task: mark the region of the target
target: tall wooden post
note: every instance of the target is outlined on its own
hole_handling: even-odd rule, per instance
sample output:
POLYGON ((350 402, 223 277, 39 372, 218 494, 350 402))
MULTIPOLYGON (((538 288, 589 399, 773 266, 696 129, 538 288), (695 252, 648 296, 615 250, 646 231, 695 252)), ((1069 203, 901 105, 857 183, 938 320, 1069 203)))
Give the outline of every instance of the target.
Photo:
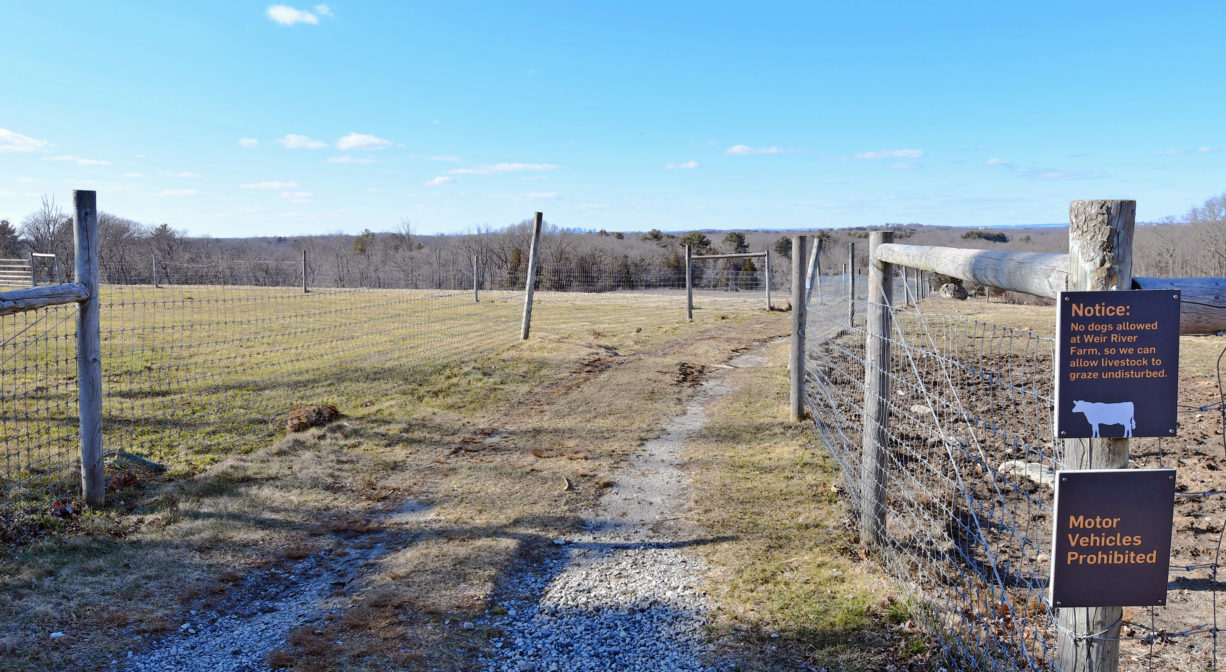
POLYGON ((764 266, 766 285, 765 289, 766 299, 766 307, 768 312, 770 311, 772 306, 771 299, 771 272, 769 250, 763 253, 765 261, 764 266))
POLYGON ((792 239, 792 329, 789 365, 790 383, 790 415, 792 422, 799 422, 803 417, 803 391, 806 313, 805 298, 805 262, 806 236, 794 235, 792 239))
POLYGON ((96 191, 74 190, 75 281, 85 286, 89 296, 79 303, 76 320, 81 469, 83 491, 87 504, 92 507, 101 507, 104 502, 105 487, 101 417, 102 390, 101 381, 100 304, 98 294, 98 251, 96 191))
POLYGON ((473 294, 475 303, 479 303, 479 287, 478 264, 478 259, 475 254, 472 261, 473 277, 473 294))
POLYGON ((521 340, 525 340, 529 337, 534 291, 538 260, 538 249, 543 217, 542 212, 535 212, 532 241, 530 250, 529 265, 526 284, 525 299, 521 329, 521 340))
POLYGON ((31 272, 31 287, 38 287, 37 275, 35 263, 35 257, 32 251, 29 256, 29 260, 31 272))
POLYGON ((160 287, 158 272, 156 256, 154 254, 151 258, 151 264, 153 285, 155 289, 160 287))
POLYGON ((823 239, 819 236, 816 237, 808 263, 805 303, 808 304, 811 300, 812 292, 816 282, 820 302, 822 295, 821 289, 820 260, 820 255, 823 245, 823 239))
MULTIPOLYGON (((1067 291, 1129 290, 1131 286, 1132 249, 1136 204, 1134 200, 1088 200, 1071 202, 1070 209, 1067 291)), ((1059 625, 1057 646, 1057 668, 1062 672, 1114 672, 1119 669, 1119 639, 1122 615, 1122 607, 1059 608, 1059 625)), ((1060 444, 1063 452, 1062 469, 1122 469, 1128 466, 1128 440, 1121 438, 1061 439, 1060 444)))
POLYGON ((309 292, 307 275, 308 273, 308 261, 306 248, 302 252, 302 263, 301 267, 302 277, 302 289, 304 294, 309 292))
POLYGON ((875 252, 879 245, 893 242, 893 232, 872 232, 870 236, 865 369, 865 387, 862 441, 860 532, 864 544, 876 544, 885 533, 887 510, 887 455, 890 385, 890 346, 892 320, 894 265, 877 260, 875 252))
POLYGON ((855 283, 856 276, 855 261, 855 243, 849 243, 849 262, 847 267, 848 281, 848 327, 854 329, 856 288, 855 283))
POLYGON ((685 277, 686 299, 686 310, 687 320, 692 321, 693 317, 692 273, 692 249, 690 245, 685 245, 685 277))

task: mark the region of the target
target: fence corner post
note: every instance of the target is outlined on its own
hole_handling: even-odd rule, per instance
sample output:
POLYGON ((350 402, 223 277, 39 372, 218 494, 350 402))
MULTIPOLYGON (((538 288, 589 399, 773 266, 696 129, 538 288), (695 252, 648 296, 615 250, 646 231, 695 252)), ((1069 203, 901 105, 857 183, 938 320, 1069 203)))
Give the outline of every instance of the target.
POLYGON ((792 317, 791 344, 789 362, 790 392, 790 417, 792 422, 798 422, 803 419, 803 393, 806 313, 805 296, 805 265, 806 257, 805 253, 807 238, 802 235, 793 235, 792 240, 792 317))
POLYGON ((874 232, 870 234, 866 340, 864 413, 862 439, 860 532, 862 543, 869 545, 875 544, 884 536, 887 519, 887 453, 890 389, 890 339, 892 326, 893 286, 893 265, 876 259, 876 249, 879 245, 893 242, 893 232, 874 232))
POLYGON ((104 504, 105 488, 101 419, 102 390, 101 383, 100 303, 98 293, 99 278, 96 191, 74 190, 75 280, 87 288, 88 297, 79 303, 76 320, 81 469, 83 494, 89 507, 100 507, 104 504))
POLYGON ((685 278, 686 300, 686 314, 688 322, 693 320, 693 304, 692 281, 692 248, 688 243, 685 247, 685 278))
MULTIPOLYGON (((1128 291, 1132 282, 1132 247, 1135 222, 1136 202, 1132 200, 1083 200, 1070 203, 1067 291, 1128 291)), ((1113 672, 1119 668, 1119 636, 1123 611, 1121 607, 1060 608, 1056 658, 1060 672, 1113 672)), ((1127 467, 1129 442, 1127 438, 1060 439, 1062 456, 1060 469, 1122 469, 1127 467)))
POLYGON ((849 262, 847 266, 848 282, 848 328, 854 328, 855 310, 855 297, 856 293, 855 280, 856 276, 855 261, 855 243, 849 243, 849 262))
POLYGON ((538 250, 543 218, 542 212, 535 212, 532 241, 530 249, 529 264, 526 283, 525 300, 521 329, 521 340, 527 340, 529 336, 535 284, 538 260, 538 250))
POLYGON ((764 260, 765 290, 766 298, 766 306, 768 313, 772 309, 771 290, 771 270, 769 250, 763 252, 764 260))

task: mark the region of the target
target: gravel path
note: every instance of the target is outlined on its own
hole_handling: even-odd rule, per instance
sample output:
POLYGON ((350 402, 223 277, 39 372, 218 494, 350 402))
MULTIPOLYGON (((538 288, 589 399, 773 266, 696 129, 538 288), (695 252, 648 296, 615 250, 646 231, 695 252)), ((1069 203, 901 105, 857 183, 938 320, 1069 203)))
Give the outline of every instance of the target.
POLYGON ((501 628, 505 636, 490 640, 496 652, 484 661, 484 670, 531 672, 610 670, 668 672, 722 670, 729 666, 713 661, 702 631, 711 607, 702 586, 706 565, 689 550, 692 546, 713 541, 679 519, 687 494, 686 478, 679 465, 682 447, 707 421, 706 407, 730 390, 721 377, 730 368, 762 365, 763 356, 752 353, 741 355, 703 383, 684 414, 673 419, 659 438, 647 442, 615 476, 615 483, 587 519, 585 531, 556 541, 565 551, 541 571, 512 578, 504 588, 507 614, 487 624, 501 628))

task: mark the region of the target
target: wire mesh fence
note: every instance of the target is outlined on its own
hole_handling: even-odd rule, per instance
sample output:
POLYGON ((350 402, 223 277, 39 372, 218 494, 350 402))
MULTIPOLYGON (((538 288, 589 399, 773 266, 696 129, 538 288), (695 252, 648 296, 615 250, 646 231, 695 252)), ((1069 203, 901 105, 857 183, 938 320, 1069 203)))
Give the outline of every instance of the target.
MULTIPOLYGON (((307 270, 305 290, 301 262, 228 260, 220 265, 158 261, 143 275, 101 285, 104 450, 110 458, 122 450, 174 468, 192 469, 261 444, 283 428, 286 415, 298 405, 316 403, 361 404, 388 395, 410 400, 424 381, 518 342, 525 293, 478 271, 476 292, 472 268, 458 268, 448 276, 394 286, 390 276, 365 278, 378 287, 350 287, 352 277, 332 277, 307 270)), ((42 493, 73 495, 78 464, 75 305, 64 305, 0 317, 0 496, 11 501, 42 493)), ((687 329, 684 285, 663 277, 654 286, 640 278, 632 287, 605 287, 603 291, 555 291, 550 286, 593 289, 577 278, 554 273, 541 276, 535 296, 531 334, 538 338, 597 344, 608 330, 652 339, 687 329)), ((718 290, 698 293, 693 328, 765 311, 761 293, 718 290)))
MULTIPOLYGON (((923 626, 954 670, 1056 670, 1055 652, 1061 622, 1047 595, 1050 562, 1054 478, 1063 460, 1052 423, 1053 339, 1041 334, 1055 325, 1054 308, 1026 307, 1027 329, 934 312, 931 301, 914 302, 914 287, 896 279, 892 306, 888 390, 884 480, 886 492, 884 526, 876 531, 875 557, 898 582, 914 620, 923 626)), ((1122 667, 1173 670, 1218 669, 1218 577, 1225 489, 1213 473, 1226 444, 1187 446, 1172 455, 1170 439, 1135 439, 1130 443, 1135 467, 1181 466, 1167 606, 1125 609, 1120 638, 1122 667)), ((866 330, 867 299, 860 287, 852 298, 847 275, 823 279, 823 293, 810 302, 805 392, 816 432, 842 469, 849 510, 857 513, 879 474, 866 466, 862 451, 866 408, 879 400, 866 395, 866 349, 877 346, 866 330)), ((1223 412, 1220 367, 1214 403, 1184 406, 1181 424, 1223 412)))

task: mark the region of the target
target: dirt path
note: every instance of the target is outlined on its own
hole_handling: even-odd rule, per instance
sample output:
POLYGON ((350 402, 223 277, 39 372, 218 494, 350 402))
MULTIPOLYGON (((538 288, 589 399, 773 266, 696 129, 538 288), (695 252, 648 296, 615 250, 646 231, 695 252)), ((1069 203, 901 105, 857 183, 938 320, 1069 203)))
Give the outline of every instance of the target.
POLYGON ((687 500, 686 477, 680 455, 685 442, 707 423, 707 407, 730 391, 723 375, 732 368, 762 365, 765 361, 758 348, 717 367, 687 404, 685 412, 669 421, 660 437, 647 441, 614 476, 614 483, 585 519, 585 530, 555 541, 565 552, 539 570, 514 576, 504 586, 502 636, 490 641, 495 653, 485 661, 487 670, 714 670, 726 667, 711 659, 701 631, 711 607, 702 589, 706 566, 689 548, 714 541, 683 520, 680 512, 687 500))

